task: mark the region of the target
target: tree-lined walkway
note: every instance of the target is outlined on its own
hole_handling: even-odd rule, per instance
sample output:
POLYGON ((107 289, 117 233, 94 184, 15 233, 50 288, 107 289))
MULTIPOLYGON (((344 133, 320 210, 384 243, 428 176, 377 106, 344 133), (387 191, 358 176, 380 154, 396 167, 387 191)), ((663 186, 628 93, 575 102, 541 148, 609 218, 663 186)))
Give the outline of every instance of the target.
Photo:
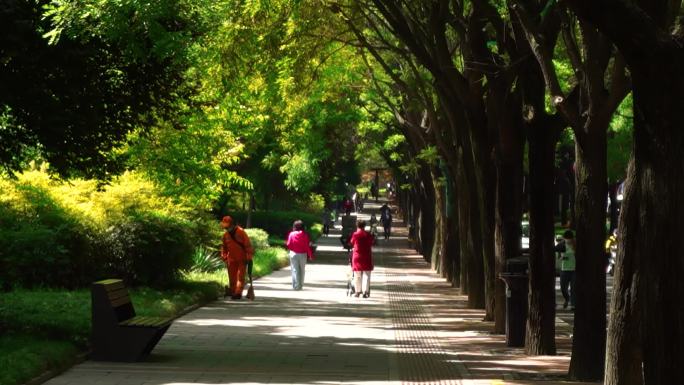
MULTIPOLYGON (((48 385, 165 385, 235 383, 241 384, 418 383, 492 384, 553 383, 567 372, 569 357, 567 337, 558 340, 562 355, 554 357, 525 357, 520 349, 506 348, 502 336, 489 334, 490 324, 482 322, 483 311, 466 308, 467 299, 430 271, 423 259, 407 248, 406 230, 396 223, 395 234, 389 241, 380 240, 375 250, 376 269, 372 275, 372 295, 369 299, 346 297, 347 255, 335 235, 320 239, 316 262, 307 266, 304 291, 292 291, 289 267, 257 281, 255 285, 257 298, 255 302, 220 300, 199 309, 177 320, 145 363, 109 363, 88 361, 49 381, 48 385)), ((366 210, 377 210, 378 205, 366 204, 366 210)))

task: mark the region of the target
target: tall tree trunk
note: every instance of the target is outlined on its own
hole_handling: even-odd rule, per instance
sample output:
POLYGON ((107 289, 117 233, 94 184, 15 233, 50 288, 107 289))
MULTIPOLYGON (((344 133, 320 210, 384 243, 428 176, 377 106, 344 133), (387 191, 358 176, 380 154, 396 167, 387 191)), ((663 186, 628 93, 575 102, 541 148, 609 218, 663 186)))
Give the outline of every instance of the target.
POLYGON ((434 235, 431 255, 430 256, 430 261, 432 270, 444 277, 444 265, 443 261, 444 255, 445 242, 444 231, 446 215, 444 206, 445 206, 442 182, 440 182, 440 175, 434 166, 431 173, 434 196, 434 235))
POLYGON ((421 211, 421 232, 422 254, 425 260, 429 262, 431 257, 434 244, 435 232, 435 191, 433 185, 432 177, 427 166, 421 167, 421 188, 424 193, 421 211))
POLYGON ((467 194, 466 205, 467 220, 466 235, 468 238, 468 251, 471 256, 468 262, 468 301, 469 307, 473 308, 484 309, 486 304, 485 279, 485 268, 483 254, 483 243, 481 231, 481 217, 479 211, 480 207, 477 195, 479 192, 476 183, 475 170, 471 154, 463 154, 461 158, 463 161, 462 173, 464 178, 462 186, 463 192, 467 194))
POLYGON ((554 231, 553 216, 553 190, 554 164, 556 136, 555 131, 551 125, 547 123, 549 119, 538 118, 531 124, 528 138, 529 144, 530 192, 530 241, 528 313, 527 328, 525 348, 528 355, 552 355, 556 354, 555 335, 555 254, 553 250, 554 231))
POLYGON ((681 283, 684 275, 684 249, 677 243, 684 225, 684 165, 681 154, 684 143, 684 131, 680 128, 684 117, 684 99, 681 95, 684 84, 684 50, 681 44, 683 34, 679 24, 674 36, 666 32, 681 11, 674 7, 680 3, 666 0, 639 0, 634 3, 611 0, 596 1, 578 0, 567 3, 580 17, 592 23, 612 40, 624 56, 632 75, 634 102, 634 150, 628 173, 619 228, 619 245, 606 348, 607 354, 605 381, 606 385, 639 384, 642 378, 645 385, 679 383, 684 374, 682 362, 684 341, 684 287, 681 283))
MULTIPOLYGON (((480 213, 482 233, 482 241, 483 269, 485 284, 485 309, 486 313, 485 320, 494 322, 495 318, 496 292, 495 287, 498 280, 496 276, 495 257, 495 226, 496 192, 496 170, 490 158, 488 162, 482 165, 482 189, 480 199, 480 213)), ((501 297, 499 302, 505 301, 505 298, 501 297)))
POLYGON ((447 217, 446 240, 446 253, 447 257, 445 262, 448 266, 447 280, 452 284, 452 287, 461 287, 461 264, 460 243, 458 225, 458 218, 455 216, 457 209, 452 214, 447 217))
MULTIPOLYGON (((684 226, 684 163, 681 156, 684 140, 681 123, 684 119, 684 101, 680 94, 684 86, 684 77, 681 72, 684 65, 684 53, 680 47, 678 51, 662 50, 660 58, 650 60, 644 66, 633 69, 634 87, 634 161, 626 183, 626 191, 619 233, 621 241, 618 252, 619 267, 613 299, 608 338, 608 349, 628 353, 625 357, 611 357, 633 366, 637 357, 630 341, 620 338, 620 328, 631 328, 636 321, 641 336, 644 384, 678 383, 684 376, 682 361, 684 346, 684 286, 681 282, 684 275, 684 249, 677 242, 684 226), (621 299, 626 295, 635 296, 637 317, 626 319, 632 309, 630 304, 621 299), (636 293, 631 292, 636 286, 636 293)), ((629 383, 633 378, 620 382, 621 373, 616 373, 615 362, 610 363, 605 383, 616 384, 629 383)))
POLYGON ((459 232, 461 243, 461 254, 462 260, 461 269, 461 284, 463 292, 468 295, 468 306, 472 308, 484 308, 484 283, 483 262, 481 254, 481 247, 475 246, 480 244, 479 240, 474 238, 479 237, 479 231, 474 230, 479 228, 479 216, 476 211, 476 206, 473 202, 473 196, 472 185, 467 182, 465 167, 461 164, 457 173, 457 177, 459 188, 458 200, 459 210, 459 232))
MULTIPOLYGON (((640 282, 643 278, 641 272, 640 260, 634 257, 633 253, 628 252, 626 248, 634 248, 635 244, 629 245, 621 238, 619 243, 614 276, 613 293, 611 297, 610 314, 607 335, 604 382, 607 385, 643 385, 642 372, 642 366, 643 362, 641 344, 639 311, 640 305, 639 290, 640 282)), ((637 178, 633 156, 628 169, 625 195, 630 195, 630 199, 623 201, 622 210, 618 232, 621 237, 626 236, 628 231, 632 232, 631 242, 637 242, 635 233, 638 229, 640 221, 639 214, 639 202, 634 198, 640 195, 640 186, 633 181, 637 178)))
POLYGON ((576 278, 577 285, 573 288, 576 298, 575 322, 573 328, 573 347, 569 373, 572 378, 583 380, 597 380, 602 378, 604 370, 606 325, 606 259, 604 249, 606 216, 605 212, 607 189, 607 137, 606 133, 610 118, 594 117, 585 130, 586 136, 576 141, 576 196, 575 201, 576 235, 576 278))
MULTIPOLYGON (((520 125, 512 121, 504 123, 500 128, 499 141, 497 148, 497 171, 495 253, 496 259, 496 274, 503 272, 506 260, 519 256, 521 244, 521 230, 523 179, 523 153, 524 149, 522 131, 520 125)), ((497 278, 495 290, 495 333, 505 333, 505 283, 497 278)))
POLYGON ((442 171, 445 177, 445 192, 444 197, 445 205, 444 232, 445 256, 444 261, 447 281, 451 283, 453 287, 460 287, 460 248, 458 232, 457 204, 455 194, 456 190, 455 181, 452 174, 446 164, 443 164, 442 171))
POLYGON ((421 230, 421 209, 423 204, 423 200, 421 191, 418 180, 416 180, 412 195, 412 207, 413 237, 414 247, 417 252, 422 253, 421 230))

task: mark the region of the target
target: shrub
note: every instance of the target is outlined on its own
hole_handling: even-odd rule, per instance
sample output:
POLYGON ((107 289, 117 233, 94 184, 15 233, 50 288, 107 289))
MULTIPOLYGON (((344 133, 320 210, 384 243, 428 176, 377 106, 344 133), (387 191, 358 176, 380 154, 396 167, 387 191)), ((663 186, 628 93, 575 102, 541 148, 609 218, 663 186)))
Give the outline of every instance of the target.
POLYGON ((178 277, 178 269, 189 269, 192 264, 192 255, 195 244, 188 223, 178 218, 169 217, 158 213, 140 212, 132 215, 122 222, 114 224, 107 230, 103 241, 106 258, 105 270, 125 279, 132 284, 147 284, 155 286, 165 286, 175 281, 178 277))
POLYGON ((4 192, 0 197, 0 286, 30 287, 38 285, 70 287, 81 286, 100 278, 113 275, 125 278, 132 284, 166 285, 176 279, 178 269, 188 269, 192 264, 192 253, 196 245, 216 241, 219 229, 215 222, 191 211, 158 194, 153 184, 132 173, 126 173, 104 188, 100 188, 92 181, 73 180, 66 182, 52 180, 45 171, 32 171, 17 175, 16 180, 0 179, 0 189, 4 192))
POLYGON ((218 255, 218 251, 210 249, 204 246, 198 246, 195 250, 192 257, 193 263, 190 270, 194 272, 211 273, 223 269, 225 265, 218 255))
POLYGON ((268 248, 269 246, 269 240, 268 242, 269 234, 265 231, 258 228, 249 228, 244 230, 249 237, 252 246, 256 251, 268 248))
POLYGON ((0 181, 3 194, 0 198, 0 284, 5 287, 14 286, 58 285, 71 287, 81 285, 94 275, 98 265, 92 255, 95 230, 93 223, 86 218, 80 218, 78 211, 63 205, 51 190, 51 183, 47 177, 39 173, 28 178, 24 178, 12 183, 8 181, 0 181))
POLYGON ((260 250, 255 253, 253 273, 256 276, 263 276, 286 265, 289 260, 288 255, 286 250, 281 248, 270 248, 260 250))

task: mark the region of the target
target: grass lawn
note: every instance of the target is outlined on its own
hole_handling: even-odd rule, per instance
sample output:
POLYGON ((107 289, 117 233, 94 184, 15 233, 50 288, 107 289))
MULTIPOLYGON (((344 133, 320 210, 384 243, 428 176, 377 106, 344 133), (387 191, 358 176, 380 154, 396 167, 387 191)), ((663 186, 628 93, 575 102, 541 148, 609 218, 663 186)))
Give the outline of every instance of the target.
MULTIPOLYGON (((66 368, 73 364, 78 354, 88 350, 91 326, 90 321, 90 293, 88 289, 71 290, 59 289, 41 289, 25 290, 22 289, 0 294, 0 385, 14 385, 21 384, 39 375, 49 369, 57 369, 66 368)), ((212 273, 189 272, 183 274, 183 279, 173 287, 160 290, 146 287, 130 288, 131 299, 138 315, 149 316, 176 316, 184 309, 195 304, 211 302, 223 291, 223 287, 227 282, 227 274, 223 269, 212 273)), ((288 263, 287 252, 281 248, 269 248, 262 250, 258 250, 255 256, 254 273, 255 277, 266 275, 288 263)))

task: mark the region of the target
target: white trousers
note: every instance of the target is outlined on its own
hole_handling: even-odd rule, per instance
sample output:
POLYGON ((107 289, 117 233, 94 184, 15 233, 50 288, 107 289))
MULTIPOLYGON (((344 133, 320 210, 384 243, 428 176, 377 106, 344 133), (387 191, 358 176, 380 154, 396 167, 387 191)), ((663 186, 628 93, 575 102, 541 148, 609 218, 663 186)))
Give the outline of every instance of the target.
POLYGON ((294 290, 301 290, 303 286, 304 282, 305 274, 305 268, 307 260, 307 253, 296 253, 291 250, 289 254, 292 276, 292 285, 294 290))
POLYGON ((355 293, 366 293, 370 292, 370 285, 371 271, 354 271, 355 287, 355 293))

